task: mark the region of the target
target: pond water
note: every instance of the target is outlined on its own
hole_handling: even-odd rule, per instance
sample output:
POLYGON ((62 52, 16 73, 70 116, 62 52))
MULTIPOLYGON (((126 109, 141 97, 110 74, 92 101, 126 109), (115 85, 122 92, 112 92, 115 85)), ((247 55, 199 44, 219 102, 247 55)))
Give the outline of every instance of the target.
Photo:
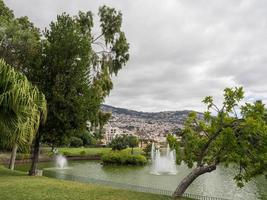
MULTIPOLYGON (((150 174, 151 168, 149 165, 136 167, 137 166, 102 166, 100 162, 96 161, 70 161, 68 169, 62 169, 62 170, 55 168, 54 163, 40 163, 38 168, 43 168, 46 170, 55 172, 55 178, 64 174, 91 178, 110 181, 118 183, 124 183, 160 189, 170 190, 174 191, 180 180, 191 171, 186 165, 177 166, 177 175, 156 175, 150 174)), ((233 180, 234 168, 226 168, 219 166, 215 171, 201 176, 191 184, 186 192, 188 193, 206 196, 210 196, 231 199, 249 200, 266 199, 267 195, 267 180, 263 177, 258 177, 249 182, 242 188, 238 188, 233 180)), ((17 170, 28 170, 28 165, 17 165, 17 170)))

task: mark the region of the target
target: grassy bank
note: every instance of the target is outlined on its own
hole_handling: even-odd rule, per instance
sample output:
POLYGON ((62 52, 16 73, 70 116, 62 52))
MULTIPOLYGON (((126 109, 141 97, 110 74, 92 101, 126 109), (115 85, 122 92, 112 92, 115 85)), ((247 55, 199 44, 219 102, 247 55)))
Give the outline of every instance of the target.
POLYGON ((105 153, 109 152, 112 149, 110 148, 58 148, 59 153, 63 154, 67 156, 100 156, 104 154, 105 153))
MULTIPOLYGON (((92 159, 100 159, 101 156, 107 153, 111 152, 111 148, 91 148, 87 147, 85 148, 82 147, 78 148, 58 148, 59 153, 60 153, 68 157, 73 157, 73 158, 77 157, 78 159, 82 157, 88 157, 92 159)), ((47 147, 45 147, 41 149, 41 153, 39 157, 39 161, 51 161, 52 158, 53 160, 53 153, 51 152, 51 148, 47 147)), ((21 161, 26 162, 30 162, 30 159, 29 161, 31 155, 28 153, 17 153, 16 162, 20 162, 21 161)), ((0 165, 5 165, 9 162, 10 156, 10 152, 0 152, 0 165)), ((144 152, 139 148, 134 148, 134 154, 144 154, 144 152)), ((131 149, 130 148, 122 150, 122 152, 127 153, 125 152, 130 153, 131 149)))
MULTIPOLYGON (((102 156, 102 155, 107 153, 111 151, 111 148, 58 148, 59 153, 63 154, 67 156, 102 156)), ((142 149, 138 148, 134 148, 134 153, 137 154, 141 154, 143 153, 142 149)), ((122 152, 129 152, 132 150, 129 148, 127 149, 122 150, 122 152)))
POLYGON ((0 167, 0 199, 11 200, 15 199, 18 200, 75 200, 79 199, 80 200, 118 200, 169 200, 172 198, 164 196, 145 193, 135 192, 124 190, 116 189, 108 187, 96 185, 60 180, 44 177, 30 177, 21 172, 11 171, 1 166, 0 167))

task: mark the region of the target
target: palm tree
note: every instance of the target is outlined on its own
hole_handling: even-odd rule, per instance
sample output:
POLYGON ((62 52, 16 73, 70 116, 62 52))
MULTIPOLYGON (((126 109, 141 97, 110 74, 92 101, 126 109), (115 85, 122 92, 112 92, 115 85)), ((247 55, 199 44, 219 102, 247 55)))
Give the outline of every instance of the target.
POLYGON ((12 147, 12 150, 9 167, 14 170, 14 165, 16 156, 17 148, 26 145, 30 145, 35 135, 38 130, 40 123, 44 123, 46 119, 47 114, 47 110, 45 96, 34 86, 27 80, 26 76, 12 68, 10 65, 6 64, 4 60, 0 59, 0 131, 0 139, 4 145, 12 147))

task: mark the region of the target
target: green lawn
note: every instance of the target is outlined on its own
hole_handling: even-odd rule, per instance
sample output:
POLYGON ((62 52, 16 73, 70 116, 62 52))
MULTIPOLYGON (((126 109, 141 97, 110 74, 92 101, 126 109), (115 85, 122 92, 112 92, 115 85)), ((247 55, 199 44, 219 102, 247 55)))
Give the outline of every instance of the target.
POLYGON ((85 148, 79 147, 81 148, 58 148, 59 152, 60 153, 61 153, 68 156, 80 156, 82 151, 86 153, 84 155, 88 156, 101 155, 104 153, 108 152, 112 149, 110 148, 85 148))
MULTIPOLYGON (((100 156, 107 152, 111 151, 111 148, 58 148, 59 152, 65 155, 70 156, 82 156, 80 155, 87 156, 93 156, 95 155, 100 156), (82 154, 81 153, 81 152, 86 152, 82 154)), ((134 148, 134 153, 142 153, 143 151, 139 148, 134 148)), ((122 151, 131 151, 131 149, 126 149, 122 151)))
POLYGON ((94 185, 55 179, 44 177, 30 177, 21 172, 16 171, 12 171, 0 166, 0 199, 7 200, 169 200, 172 198, 164 196, 145 193, 135 192, 124 190, 116 189, 104 186, 94 185))

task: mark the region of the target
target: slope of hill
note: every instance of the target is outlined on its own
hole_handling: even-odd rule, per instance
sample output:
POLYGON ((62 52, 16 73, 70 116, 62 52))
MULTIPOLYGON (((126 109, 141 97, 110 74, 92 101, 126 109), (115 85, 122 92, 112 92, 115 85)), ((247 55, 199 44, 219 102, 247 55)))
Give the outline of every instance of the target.
MULTIPOLYGON (((112 117, 109 122, 108 126, 119 129, 123 131, 127 131, 132 132, 139 135, 150 138, 154 138, 156 136, 164 136, 168 133, 177 133, 182 128, 185 121, 188 115, 191 111, 187 110, 179 111, 174 111, 152 112, 142 112, 123 108, 119 108, 107 105, 102 105, 101 109, 105 112, 112 112, 112 117)), ((200 118, 204 115, 202 113, 197 113, 200 118)))
MULTIPOLYGON (((184 121, 190 112, 193 112, 189 110, 177 111, 172 111, 152 112, 144 112, 126 109, 124 108, 120 108, 107 105, 102 105, 101 109, 106 112, 110 112, 114 115, 112 116, 128 116, 134 118, 141 118, 147 120, 147 121, 152 120, 158 120, 164 122, 171 122, 181 124, 183 124, 184 121)), ((201 115, 201 113, 198 114, 201 115)))

